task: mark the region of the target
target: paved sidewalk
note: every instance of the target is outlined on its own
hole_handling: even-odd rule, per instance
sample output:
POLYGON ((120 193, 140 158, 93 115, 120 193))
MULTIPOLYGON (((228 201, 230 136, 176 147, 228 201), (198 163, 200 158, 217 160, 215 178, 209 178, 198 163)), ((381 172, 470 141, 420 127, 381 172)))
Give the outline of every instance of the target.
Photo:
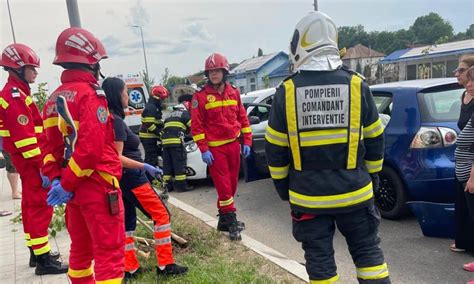
MULTIPOLYGON (((0 210, 6 210, 13 211, 14 215, 0 217, 0 283, 5 284, 21 284, 26 283, 31 284, 68 283, 66 274, 58 275, 36 276, 34 273, 35 269, 28 266, 29 256, 29 252, 25 245, 23 229, 21 224, 13 224, 11 221, 12 218, 20 213, 20 208, 21 200, 11 200, 11 189, 7 179, 5 169, 0 169, 0 210)), ((50 244, 53 251, 59 251, 63 260, 67 262, 69 253, 69 237, 66 231, 61 231, 56 238, 49 238, 50 244)))

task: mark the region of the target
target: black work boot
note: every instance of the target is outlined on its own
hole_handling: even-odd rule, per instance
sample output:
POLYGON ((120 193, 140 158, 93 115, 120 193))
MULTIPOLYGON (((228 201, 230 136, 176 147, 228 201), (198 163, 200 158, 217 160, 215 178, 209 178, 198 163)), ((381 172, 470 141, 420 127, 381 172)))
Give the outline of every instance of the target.
MULTIPOLYGON (((28 248, 30 252, 29 267, 36 267, 37 264, 36 257, 34 254, 33 249, 30 247, 28 247, 28 248)), ((60 257, 60 253, 58 252, 54 252, 50 251, 49 253, 51 257, 55 258, 53 259, 58 259, 60 257)))
POLYGON ((139 268, 132 273, 133 272, 125 272, 124 276, 125 282, 126 282, 136 279, 142 272, 141 268, 139 266, 139 268))
POLYGON ((182 180, 184 181, 175 181, 174 183, 174 187, 177 192, 185 192, 190 191, 194 189, 194 187, 188 185, 186 181, 187 180, 182 180))
POLYGON ((172 264, 166 265, 164 269, 162 271, 158 266, 157 269, 157 275, 170 276, 177 276, 185 273, 188 271, 188 267, 178 265, 174 263, 172 264))
POLYGON ((229 224, 228 222, 229 236, 230 240, 234 241, 238 241, 242 240, 241 233, 239 232, 241 232, 236 216, 237 215, 233 212, 226 214, 228 219, 229 224))
POLYGON ((35 273, 36 275, 57 274, 67 273, 68 269, 68 265, 65 265, 53 257, 51 256, 49 252, 36 256, 37 265, 36 266, 35 273))
MULTIPOLYGON (((217 228, 217 230, 227 232, 229 232, 229 221, 228 214, 222 213, 219 209, 219 215, 218 213, 219 218, 217 228)), ((237 221, 237 225, 239 230, 241 231, 245 230, 245 223, 240 221, 237 221)), ((231 213, 234 214, 235 216, 235 213, 231 213)))

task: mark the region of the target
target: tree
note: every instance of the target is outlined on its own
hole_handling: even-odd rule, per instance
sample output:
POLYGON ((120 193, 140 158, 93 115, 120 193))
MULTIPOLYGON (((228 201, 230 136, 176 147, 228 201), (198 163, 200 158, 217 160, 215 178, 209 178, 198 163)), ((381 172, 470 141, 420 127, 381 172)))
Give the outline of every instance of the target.
POLYGON ((258 50, 258 57, 263 56, 263 51, 260 47, 258 50))
POLYGON ((148 74, 144 69, 143 71, 139 73, 144 83, 146 88, 149 93, 151 92, 151 89, 155 83, 155 82, 154 78, 150 78, 148 74))
POLYGON ((458 41, 461 40, 474 39, 474 24, 471 24, 466 30, 466 32, 459 32, 459 33, 455 35, 453 39, 458 41))
POLYGON ((370 84, 372 80, 372 66, 369 64, 367 64, 364 68, 363 75, 367 80, 369 83, 370 84))
POLYGON ((357 72, 361 74, 362 74, 362 68, 360 62, 361 61, 358 61, 356 67, 356 72, 357 72))
POLYGON ((410 28, 413 32, 418 43, 425 44, 432 44, 441 38, 445 37, 449 38, 449 39, 453 37, 453 29, 452 25, 437 14, 433 12, 425 16, 418 17, 410 28))
POLYGON ((38 86, 37 92, 33 93, 32 96, 32 98, 40 111, 41 113, 43 109, 49 96, 49 95, 46 88, 47 84, 46 82, 42 82, 44 83, 39 83, 38 86))

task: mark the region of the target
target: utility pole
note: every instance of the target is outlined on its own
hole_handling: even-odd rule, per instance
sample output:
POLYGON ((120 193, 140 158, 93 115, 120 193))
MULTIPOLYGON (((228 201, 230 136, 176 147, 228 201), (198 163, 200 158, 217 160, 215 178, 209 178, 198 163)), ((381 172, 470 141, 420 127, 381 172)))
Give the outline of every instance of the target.
POLYGON ((7 0, 7 4, 9 16, 11 28, 13 40, 15 44, 16 42, 16 38, 15 36, 13 24, 12 17, 10 9, 9 0, 7 0))
POLYGON ((147 75, 148 78, 150 78, 150 75, 148 69, 146 54, 145 47, 144 39, 143 34, 142 27, 137 25, 132 25, 132 27, 135 27, 140 29, 141 37, 142 41, 142 45, 144 58, 145 64, 145 68, 147 75))
POLYGON ((315 0, 314 0, 314 4, 313 4, 315 12, 316 11, 318 11, 318 3, 317 2, 319 1, 315 0))
POLYGON ((72 27, 81 27, 78 5, 77 4, 77 0, 66 0, 67 7, 70 25, 72 27))

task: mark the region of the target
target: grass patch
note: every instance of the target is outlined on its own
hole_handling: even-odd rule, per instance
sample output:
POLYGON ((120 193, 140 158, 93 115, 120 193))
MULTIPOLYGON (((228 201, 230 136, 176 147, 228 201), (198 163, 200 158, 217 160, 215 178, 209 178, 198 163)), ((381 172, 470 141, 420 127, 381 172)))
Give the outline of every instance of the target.
MULTIPOLYGON (((172 231, 189 241, 187 248, 181 248, 173 244, 173 249, 175 260, 179 264, 188 266, 189 270, 184 276, 176 277, 169 277, 157 276, 155 270, 156 260, 154 252, 147 261, 139 257, 140 263, 145 272, 131 283, 304 283, 300 279, 261 257, 238 242, 231 242, 228 237, 213 229, 194 217, 169 205, 172 216, 172 231)), ((152 239, 152 234, 137 223, 136 235, 152 239)), ((142 214, 140 218, 147 219, 142 214)))

